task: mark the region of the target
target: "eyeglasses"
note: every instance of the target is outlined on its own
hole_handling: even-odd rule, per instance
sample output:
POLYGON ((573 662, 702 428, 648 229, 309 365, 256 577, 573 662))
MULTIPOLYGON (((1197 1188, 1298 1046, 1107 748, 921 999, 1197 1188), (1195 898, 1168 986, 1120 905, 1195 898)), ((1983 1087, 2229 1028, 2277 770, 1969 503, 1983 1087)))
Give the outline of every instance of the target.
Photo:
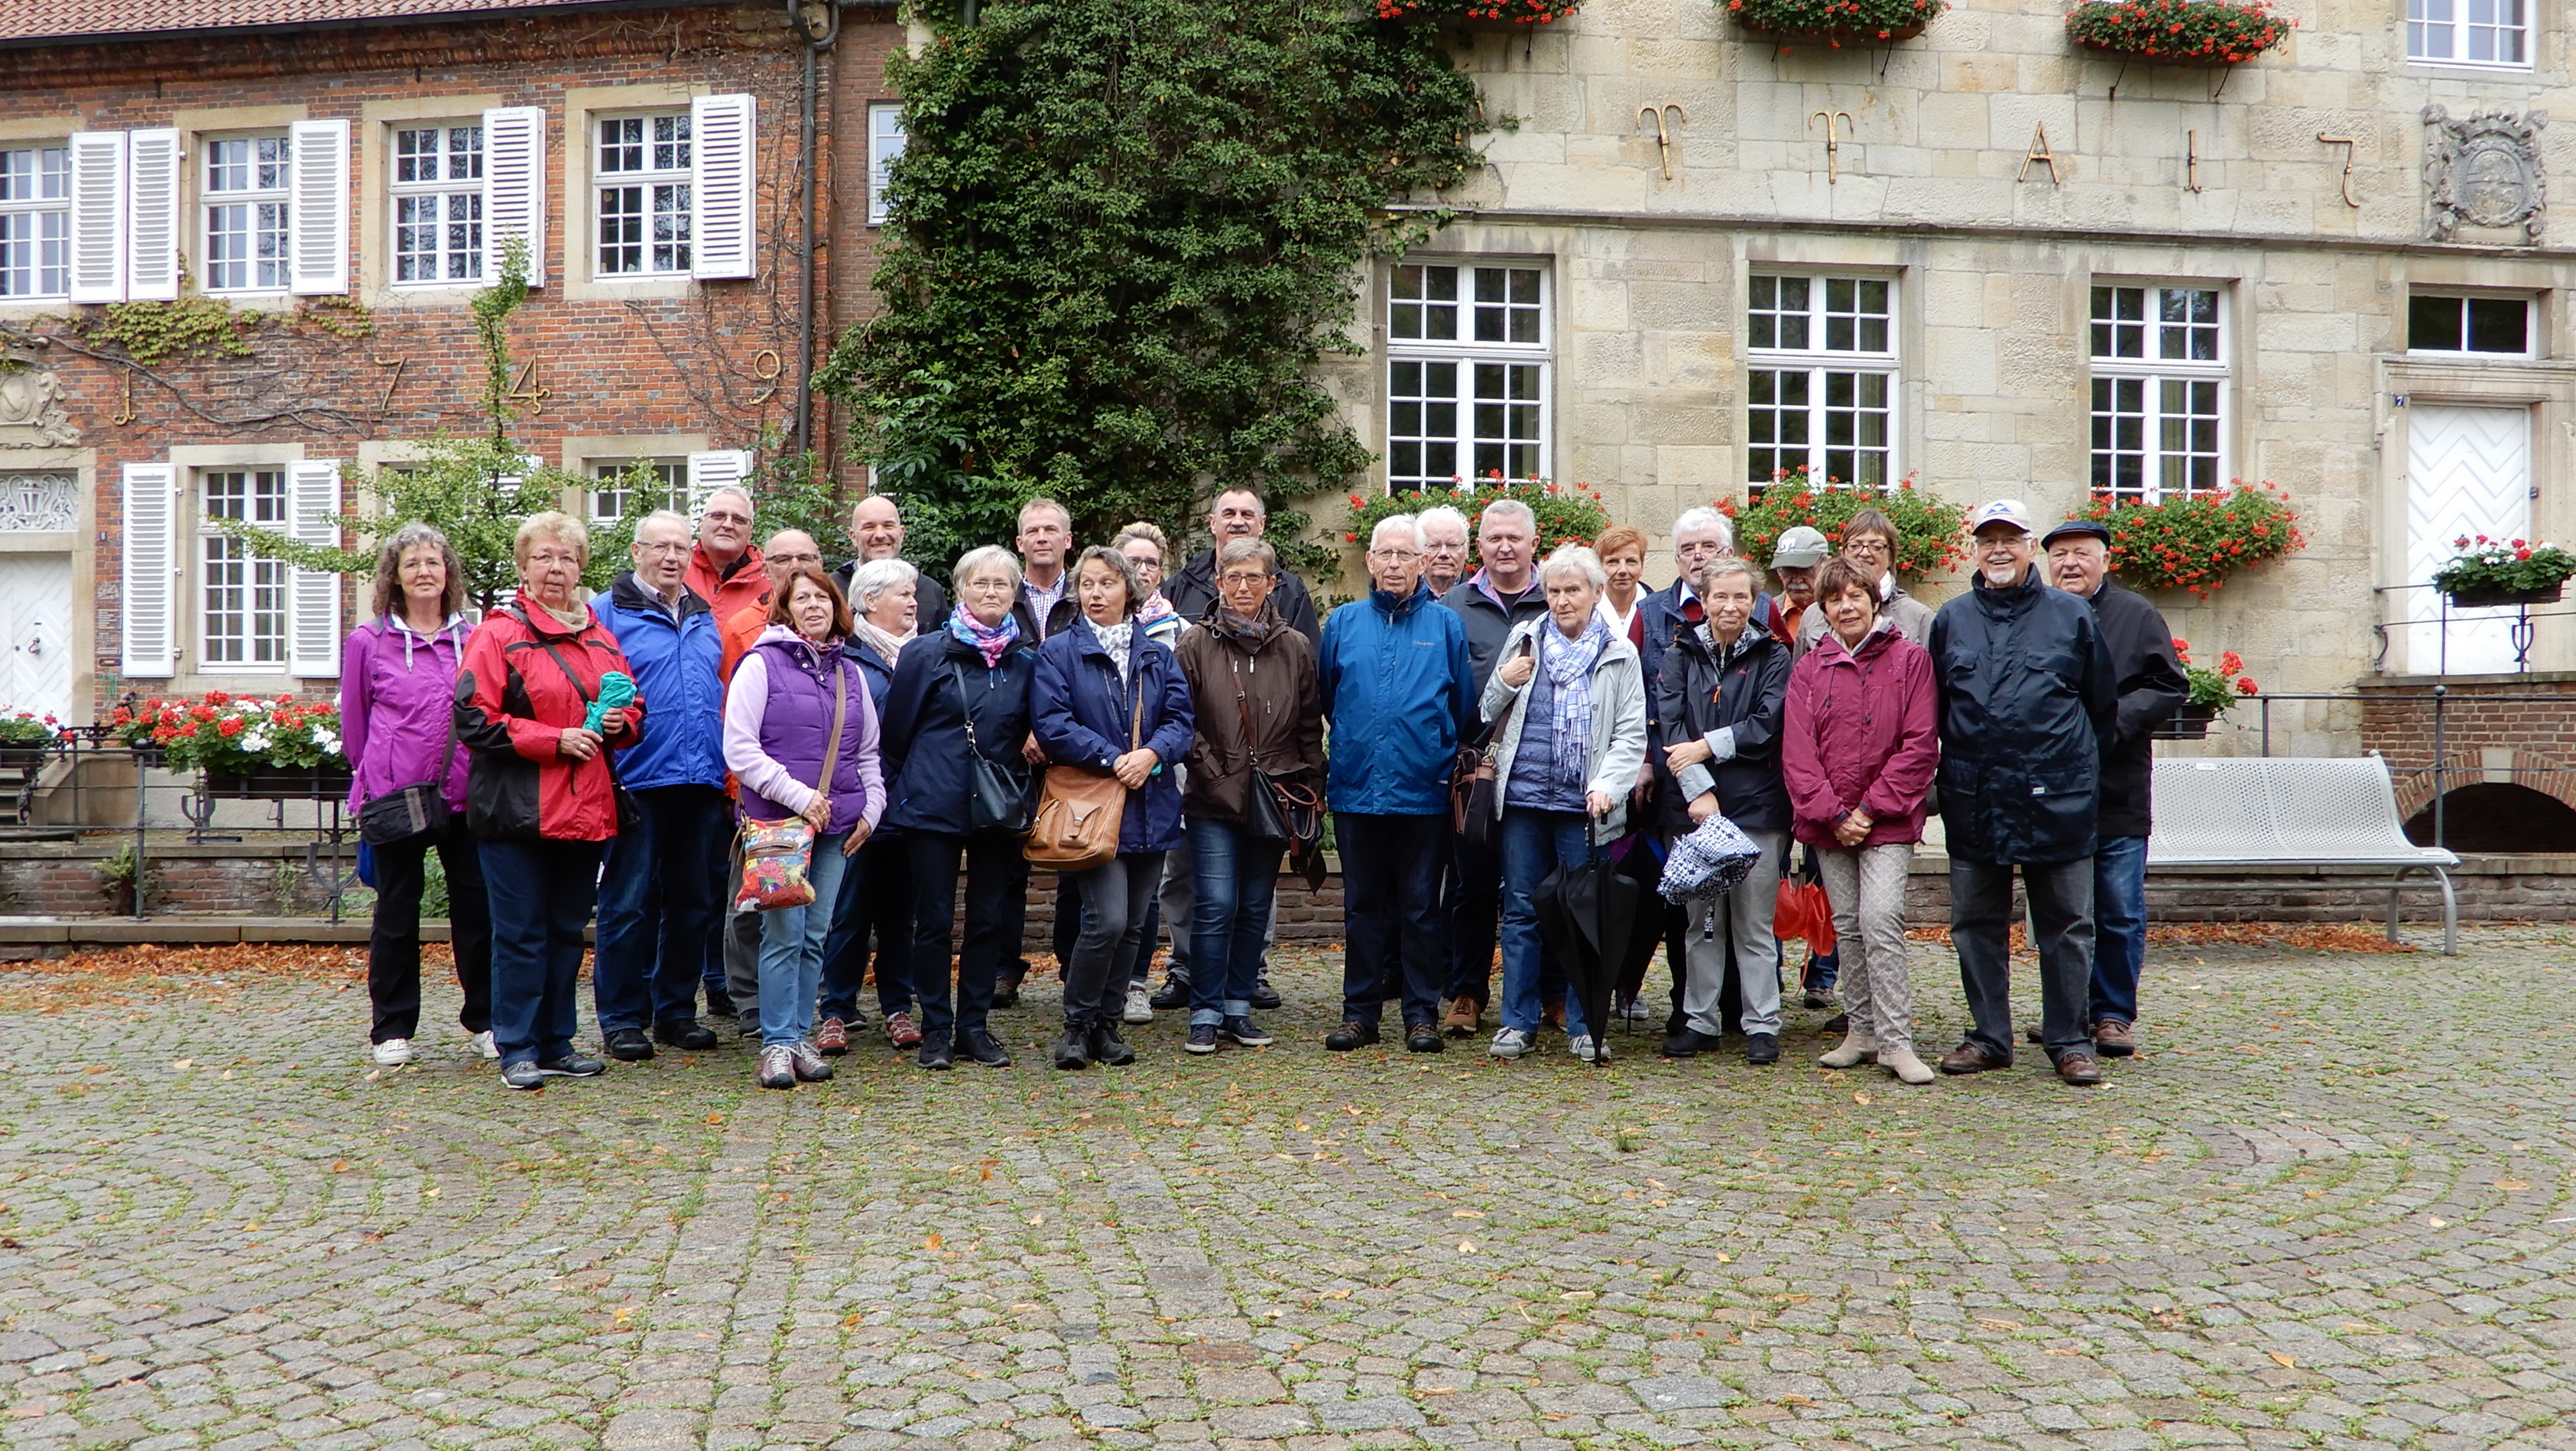
POLYGON ((579 567, 581 559, 575 554, 552 551, 538 551, 530 553, 529 562, 531 566, 564 566, 579 567))
POLYGON ((692 547, 687 541, 654 543, 638 541, 634 547, 639 553, 650 555, 686 555, 692 547))
POLYGON ((821 555, 814 553, 795 553, 793 554, 772 554, 766 557, 771 563, 783 567, 819 566, 822 562, 821 555))
POLYGON ((1380 549, 1372 547, 1368 552, 1370 556, 1390 562, 1405 562, 1417 560, 1422 557, 1418 551, 1407 549, 1380 549))
POLYGON ((1219 576, 1219 585, 1235 585, 1248 586, 1268 582, 1273 577, 1267 572, 1234 571, 1219 576))

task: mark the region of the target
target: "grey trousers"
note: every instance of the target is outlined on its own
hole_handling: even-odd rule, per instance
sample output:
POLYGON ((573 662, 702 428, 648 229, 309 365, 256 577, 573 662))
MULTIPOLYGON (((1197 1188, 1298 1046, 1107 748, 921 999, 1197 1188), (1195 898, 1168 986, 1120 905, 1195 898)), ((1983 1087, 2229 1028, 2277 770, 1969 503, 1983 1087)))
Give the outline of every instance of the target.
POLYGON ((746 1036, 754 1036, 759 1019, 759 954, 765 915, 757 911, 735 908, 728 892, 724 918, 723 960, 728 992, 746 1036))
POLYGON ((1739 976, 1741 1033, 1777 1035, 1781 1025, 1779 955, 1774 925, 1781 866, 1789 835, 1785 830, 1748 830, 1745 834, 1761 850, 1761 858, 1743 880, 1725 896, 1687 905, 1686 972, 1682 1008, 1689 1027, 1707 1037, 1721 1036, 1724 1028, 1720 1008, 1730 941, 1739 976))
POLYGON ((1159 893, 1161 930, 1169 935, 1170 946, 1167 961, 1167 972, 1188 972, 1195 898, 1192 854, 1186 838, 1181 846, 1166 853, 1159 893))
MULTIPOLYGON (((2093 864, 2089 856, 2066 863, 2025 864, 2020 868, 2037 937, 2042 995, 2042 1037, 2052 1063, 2071 1052, 2094 1052, 2087 1017, 2094 931, 2092 916, 2093 864)), ((1951 927, 1972 1026, 1967 1039, 1990 1057, 2007 1063, 2013 1058, 2016 1033, 2011 1009, 2009 936, 2014 865, 1951 858, 1951 927)))
POLYGON ((1857 848, 1817 847, 1814 854, 1831 907, 1840 956, 1839 985, 1848 1016, 1848 1032, 1874 1038, 1882 1049, 1911 1049, 1912 999, 1904 918, 1908 866, 1915 850, 1909 842, 1857 848))

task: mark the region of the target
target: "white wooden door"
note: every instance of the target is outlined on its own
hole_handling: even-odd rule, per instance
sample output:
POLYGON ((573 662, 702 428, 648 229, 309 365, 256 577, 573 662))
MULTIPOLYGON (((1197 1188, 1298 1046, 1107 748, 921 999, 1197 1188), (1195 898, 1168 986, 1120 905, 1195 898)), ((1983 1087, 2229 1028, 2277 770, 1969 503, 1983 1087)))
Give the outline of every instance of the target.
MULTIPOLYGON (((2532 515, 2530 409, 2417 404, 2408 408, 2408 542, 2406 583, 2423 585, 2455 554, 2460 537, 2528 538, 2532 515)), ((2450 610, 2447 632, 2440 624, 2412 624, 2404 630, 2404 670, 2409 674, 2506 672, 2516 668, 2511 627, 2519 612, 2506 609, 2450 610)), ((2428 588, 2405 592, 2394 618, 2429 621, 2442 615, 2442 599, 2428 588)))
POLYGON ((0 554, 0 657, 0 709, 12 714, 23 711, 70 720, 74 662, 69 625, 71 602, 71 561, 67 553, 0 554))

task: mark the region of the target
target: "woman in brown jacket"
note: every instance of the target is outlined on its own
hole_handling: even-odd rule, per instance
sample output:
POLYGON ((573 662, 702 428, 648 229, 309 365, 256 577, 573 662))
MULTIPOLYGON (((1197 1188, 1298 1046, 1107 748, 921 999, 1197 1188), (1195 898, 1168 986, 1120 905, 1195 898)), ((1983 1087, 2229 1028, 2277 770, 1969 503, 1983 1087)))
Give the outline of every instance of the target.
POLYGON ((1286 840, 1256 836, 1246 825, 1251 790, 1268 790, 1267 780, 1319 788, 1324 773, 1323 730, 1313 645, 1302 632, 1287 626, 1269 600, 1278 574, 1276 552, 1258 537, 1228 541, 1215 560, 1217 600, 1175 648, 1196 707, 1196 735, 1187 759, 1183 809, 1196 884, 1191 953, 1192 1012, 1185 1050, 1199 1054, 1216 1053, 1222 1038, 1250 1048, 1273 1042, 1248 1016, 1286 840))

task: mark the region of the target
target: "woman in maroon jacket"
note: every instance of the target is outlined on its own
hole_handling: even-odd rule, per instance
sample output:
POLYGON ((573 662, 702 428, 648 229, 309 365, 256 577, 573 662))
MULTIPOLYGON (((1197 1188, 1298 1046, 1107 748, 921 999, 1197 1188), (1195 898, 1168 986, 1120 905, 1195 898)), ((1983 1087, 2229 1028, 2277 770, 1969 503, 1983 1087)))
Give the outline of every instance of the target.
POLYGON ((644 700, 605 711, 594 731, 584 721, 608 674, 632 675, 615 637, 597 621, 579 591, 588 556, 588 533, 578 519, 552 511, 532 516, 519 527, 513 544, 522 584, 514 602, 490 613, 467 642, 456 685, 455 712, 459 741, 471 750, 466 825, 478 840, 492 919, 493 1030, 506 1088, 536 1089, 546 1076, 593 1076, 607 1066, 572 1046, 578 1017, 575 987, 605 844, 619 830, 614 768, 608 753, 639 740, 644 700))
POLYGON ((1815 848, 1842 950, 1841 986, 1850 1021, 1844 1042, 1819 1060, 1827 1067, 1848 1069, 1872 1058, 1906 1084, 1929 1084, 1935 1076, 1913 1051, 1910 1029, 1912 1006, 1903 921, 1908 864, 1922 832, 1938 755, 1935 673, 1930 655, 1878 617, 1875 582, 1838 558, 1823 566, 1812 607, 1824 613, 1827 633, 1794 667, 1788 684, 1783 731, 1783 768, 1797 839, 1815 848))

